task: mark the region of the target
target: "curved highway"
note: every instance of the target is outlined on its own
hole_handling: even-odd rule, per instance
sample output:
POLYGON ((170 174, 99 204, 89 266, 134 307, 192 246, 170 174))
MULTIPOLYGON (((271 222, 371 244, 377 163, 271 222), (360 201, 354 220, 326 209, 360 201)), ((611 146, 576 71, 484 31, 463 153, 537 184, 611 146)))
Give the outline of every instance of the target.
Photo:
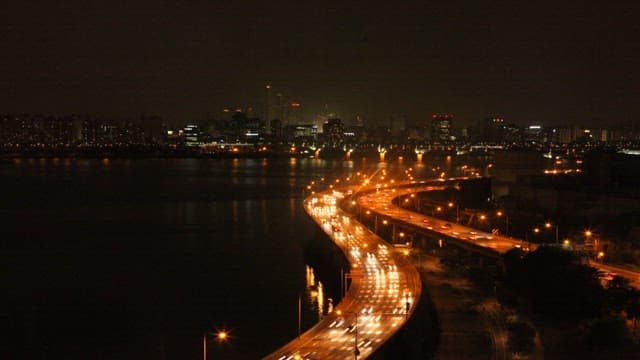
MULTIPOLYGON (((384 188, 357 198, 357 204, 362 208, 367 209, 374 214, 392 219, 397 223, 402 223, 407 226, 414 227, 426 232, 446 237, 447 241, 454 242, 458 245, 478 251, 490 256, 498 256, 516 247, 530 250, 534 250, 538 245, 529 243, 521 239, 488 233, 466 226, 417 213, 397 206, 392 203, 395 198, 413 193, 437 190, 442 190, 445 186, 458 181, 464 181, 466 178, 456 178, 445 181, 435 181, 405 184, 392 188, 384 188)), ((640 273, 623 267, 591 261, 589 265, 597 269, 605 275, 615 275, 628 279, 631 286, 640 289, 640 273)))
POLYGON ((534 249, 536 244, 529 244, 520 239, 487 233, 467 226, 417 213, 392 204, 394 198, 412 193, 439 190, 443 190, 445 186, 455 180, 444 182, 434 181, 418 183, 411 185, 403 184, 396 188, 388 188, 367 194, 357 198, 357 203, 361 208, 366 209, 380 216, 391 218, 398 222, 418 228, 428 233, 446 236, 448 240, 477 247, 477 250, 488 250, 495 255, 502 254, 515 247, 528 247, 534 249))
POLYGON ((338 203, 345 195, 337 191, 329 191, 308 197, 304 203, 304 208, 344 253, 351 265, 349 276, 352 280, 351 286, 342 301, 320 322, 303 334, 264 358, 268 360, 323 359, 365 359, 371 355, 398 331, 413 313, 415 300, 420 298, 422 290, 419 274, 411 262, 381 239, 339 208, 338 203))
MULTIPOLYGON (((371 355, 396 333, 411 315, 414 309, 414 299, 419 298, 422 290, 419 274, 413 265, 400 253, 339 208, 338 202, 345 197, 343 193, 336 191, 328 191, 307 198, 304 203, 305 210, 345 254, 351 265, 350 277, 353 283, 342 301, 320 322, 303 334, 264 358, 268 360, 321 359, 364 359, 371 355)), ((465 178, 399 183, 391 187, 372 189, 355 195, 355 203, 358 207, 360 216, 378 216, 391 219, 408 227, 416 227, 423 231, 441 236, 447 240, 491 256, 498 256, 515 247, 526 247, 532 250, 536 247, 520 239, 487 233, 480 230, 406 210, 392 203, 394 198, 412 193, 439 190, 465 178)), ((640 275, 636 272, 627 273, 620 271, 619 275, 631 279, 632 285, 637 286, 640 275)), ((602 271, 614 271, 615 267, 592 264, 602 271)))

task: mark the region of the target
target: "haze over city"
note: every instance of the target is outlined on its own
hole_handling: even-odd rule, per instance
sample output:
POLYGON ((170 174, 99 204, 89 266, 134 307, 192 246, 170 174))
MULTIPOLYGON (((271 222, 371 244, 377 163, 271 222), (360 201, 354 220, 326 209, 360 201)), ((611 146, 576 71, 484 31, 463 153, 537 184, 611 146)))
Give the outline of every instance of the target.
POLYGON ((517 124, 539 123, 547 125, 580 123, 591 127, 637 120, 640 110, 634 96, 639 92, 637 4, 632 2, 428 2, 423 1, 375 3, 360 1, 311 3, 292 1, 265 3, 225 1, 108 3, 67 2, 12 2, 2 5, 5 20, 2 26, 2 51, 0 83, 5 94, 0 101, 2 113, 89 114, 97 116, 135 117, 153 114, 180 123, 218 114, 223 108, 262 108, 264 85, 270 84, 287 98, 301 103, 303 116, 310 118, 327 109, 349 122, 358 114, 366 123, 384 121, 391 116, 406 116, 408 123, 420 122, 434 112, 455 113, 456 126, 470 124, 483 117, 498 114, 517 124))

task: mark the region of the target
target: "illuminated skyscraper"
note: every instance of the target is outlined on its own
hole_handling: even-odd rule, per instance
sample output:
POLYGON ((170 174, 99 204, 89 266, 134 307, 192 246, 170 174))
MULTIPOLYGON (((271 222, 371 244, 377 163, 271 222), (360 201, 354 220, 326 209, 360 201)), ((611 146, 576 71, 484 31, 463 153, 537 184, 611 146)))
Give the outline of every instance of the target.
POLYGON ((201 132, 198 126, 194 124, 190 124, 185 126, 183 130, 184 142, 187 146, 196 146, 200 145, 201 141, 200 136, 201 138, 201 132))
POLYGON ((433 114, 431 121, 431 140, 435 142, 446 142, 451 140, 451 128, 452 124, 453 116, 452 114, 433 114))

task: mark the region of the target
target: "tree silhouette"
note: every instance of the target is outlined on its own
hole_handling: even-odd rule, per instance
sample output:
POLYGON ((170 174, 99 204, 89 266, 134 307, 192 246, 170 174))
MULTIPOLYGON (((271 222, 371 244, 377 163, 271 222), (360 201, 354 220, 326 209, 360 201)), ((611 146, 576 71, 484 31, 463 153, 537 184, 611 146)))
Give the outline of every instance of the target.
POLYGON ((604 299, 604 292, 599 283, 598 273, 595 269, 580 263, 575 255, 568 251, 553 247, 540 247, 536 251, 529 253, 508 252, 504 257, 505 270, 504 283, 507 288, 512 290, 520 297, 527 299, 531 305, 531 309, 533 313, 549 319, 566 320, 578 320, 596 316, 600 314, 604 299))
POLYGON ((627 319, 632 320, 635 329, 637 321, 640 316, 640 291, 632 287, 628 279, 619 276, 615 276, 606 284, 606 297, 608 306, 614 313, 624 313, 627 319))

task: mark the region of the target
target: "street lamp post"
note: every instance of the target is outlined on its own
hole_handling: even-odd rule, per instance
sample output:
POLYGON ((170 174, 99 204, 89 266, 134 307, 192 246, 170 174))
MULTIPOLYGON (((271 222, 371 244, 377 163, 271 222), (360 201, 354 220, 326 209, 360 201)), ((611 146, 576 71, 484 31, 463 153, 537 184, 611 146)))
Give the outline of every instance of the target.
MULTIPOLYGON (((224 331, 218 331, 215 335, 216 338, 218 342, 225 342, 228 338, 228 334, 227 332, 223 330, 224 331)), ((203 360, 207 360, 207 337, 210 333, 205 333, 203 336, 203 360)))
POLYGON ((361 272, 356 269, 352 271, 346 272, 341 267, 341 279, 342 277, 341 293, 342 297, 346 296, 347 292, 349 288, 348 283, 348 279, 361 278, 363 276, 361 272))
POLYGON ((301 331, 302 313, 302 304, 301 297, 299 294, 298 299, 298 337, 299 339, 301 335, 301 331))
MULTIPOLYGON (((405 244, 404 243, 405 233, 402 231, 401 230, 398 234, 398 236, 400 239, 401 243, 405 244)), ((395 234, 395 231, 394 232, 395 234)))
POLYGON ((354 340, 354 359, 357 360, 360 353, 358 347, 358 312, 355 312, 355 320, 354 329, 355 333, 354 340))
MULTIPOLYGON (((357 360, 359 355, 360 355, 360 352, 358 348, 358 313, 359 312, 356 311, 352 312, 343 312, 347 314, 351 313, 355 315, 354 334, 354 359, 357 360)), ((337 310, 336 313, 340 317, 343 313, 341 310, 337 310)))
POLYGON ((408 318, 409 311, 411 308, 411 303, 409 297, 409 293, 405 293, 405 305, 406 309, 405 310, 405 320, 409 319, 408 318))
MULTIPOLYGON (((539 234, 540 230, 538 227, 535 227, 533 230, 533 231, 536 235, 539 234)), ((541 242, 544 243, 544 241, 541 242)))
MULTIPOLYGON (((586 243, 590 243, 591 241, 591 237, 593 234, 594 233, 590 230, 585 230, 584 234, 586 238, 585 244, 586 243)), ((598 245, 597 240, 594 240, 593 247, 594 245, 594 253, 596 254, 600 253, 598 251, 598 245)))
POLYGON ((508 238, 509 234, 509 219, 508 215, 502 212, 503 211, 498 211, 496 214, 498 217, 505 216, 505 234, 508 238))
POLYGON ((550 229, 552 226, 555 227, 555 243, 558 244, 559 242, 559 233, 558 226, 557 224, 553 225, 549 222, 546 222, 545 224, 545 228, 550 229))
POLYGON ((479 222, 485 223, 485 224, 480 227, 480 228, 485 229, 485 227, 487 224, 485 222, 486 218, 487 219, 486 215, 482 214, 481 213, 478 217, 479 224, 481 223, 479 222))
POLYGON ((457 203, 449 202, 448 205, 451 209, 455 204, 456 210, 456 223, 459 223, 459 205, 457 203))

